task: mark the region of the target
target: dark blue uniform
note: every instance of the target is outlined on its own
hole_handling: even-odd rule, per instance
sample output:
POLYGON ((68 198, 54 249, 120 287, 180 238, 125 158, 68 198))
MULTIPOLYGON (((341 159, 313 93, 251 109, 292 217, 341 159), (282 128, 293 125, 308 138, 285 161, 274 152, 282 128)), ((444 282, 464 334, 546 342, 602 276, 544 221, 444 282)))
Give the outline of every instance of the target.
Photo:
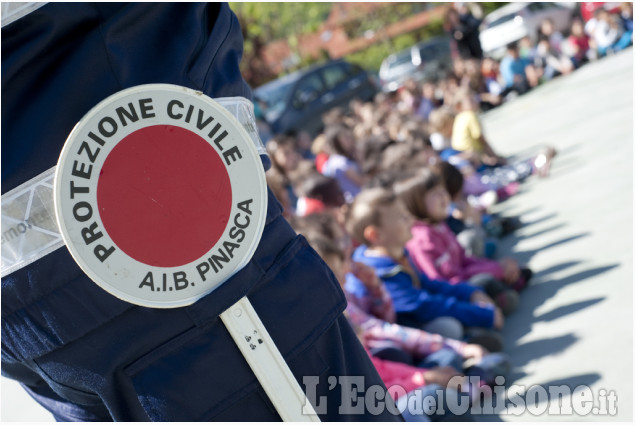
MULTIPOLYGON (((90 280, 74 262, 64 247, 2 279, 2 375, 21 381, 29 393, 60 420, 185 421, 230 420, 280 420, 277 413, 217 315, 247 295, 302 387, 303 376, 319 376, 317 397, 326 396, 327 413, 319 415, 324 420, 400 420, 385 410, 381 414, 340 415, 341 386, 329 389, 328 376, 365 375, 365 388, 382 382, 342 314, 346 301, 333 275, 301 236, 296 235, 281 215, 281 208, 270 192, 266 226, 259 246, 249 264, 214 292, 190 306, 176 309, 153 309, 133 305, 109 295, 90 280)), ((2 28, 2 194, 54 166, 67 136, 84 114, 101 100, 127 87, 150 83, 176 84, 199 90, 212 97, 252 96, 238 69, 242 51, 242 37, 237 19, 225 4, 163 3, 99 4, 51 3, 2 28)))

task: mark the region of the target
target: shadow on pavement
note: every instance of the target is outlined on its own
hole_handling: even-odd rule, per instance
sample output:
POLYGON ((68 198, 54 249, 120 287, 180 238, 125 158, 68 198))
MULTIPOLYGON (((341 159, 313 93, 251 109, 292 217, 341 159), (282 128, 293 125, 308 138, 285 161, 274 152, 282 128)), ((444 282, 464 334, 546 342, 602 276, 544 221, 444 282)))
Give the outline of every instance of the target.
MULTIPOLYGON (((553 286, 557 287, 557 291, 562 287, 572 283, 576 283, 583 280, 605 273, 621 265, 618 263, 605 266, 592 268, 573 274, 567 277, 549 282, 543 282, 539 284, 534 286, 534 287, 538 288, 546 285, 553 286)), ((538 273, 534 276, 544 276, 544 273, 538 273)), ((530 284, 530 288, 532 287, 530 284)))
MULTIPOLYGON (((539 206, 536 206, 532 207, 522 211, 522 212, 515 214, 514 214, 522 219, 522 217, 536 212, 542 209, 543 208, 539 206)), ((551 213, 555 216, 556 213, 551 213)), ((524 222, 523 225, 525 224, 524 222)))
POLYGON ((571 390, 571 394, 574 394, 576 387, 583 385, 590 386, 600 380, 601 375, 597 373, 589 373, 585 374, 577 375, 569 377, 555 379, 545 383, 539 384, 544 387, 565 385, 571 390))
MULTIPOLYGON (((545 356, 556 354, 565 350, 576 342, 579 338, 571 333, 560 336, 542 339, 525 343, 508 348, 506 351, 511 359, 514 367, 521 367, 532 361, 545 356)), ((524 376, 516 373, 512 371, 507 382, 509 384, 524 376)))
MULTIPOLYGON (((530 234, 524 235, 518 235, 514 237, 518 240, 520 240, 529 239, 535 237, 545 234, 550 233, 566 226, 566 223, 561 223, 550 227, 530 234)), ((525 227, 525 225, 522 226, 525 227)))
MULTIPOLYGON (((554 212, 530 221, 527 221, 523 220, 522 216, 529 213, 525 211, 519 215, 522 224, 521 228, 525 228, 548 220, 553 218, 557 216, 557 213, 554 212)), ((509 235, 512 236, 514 235, 509 235)))
POLYGON ((559 263, 547 268, 537 271, 534 276, 534 279, 538 278, 542 278, 550 274, 558 272, 577 265, 582 263, 582 261, 576 261, 572 261, 559 263))
POLYGON ((547 313, 543 314, 539 316, 534 319, 535 322, 544 321, 549 322, 557 319, 568 314, 576 312, 605 300, 605 297, 596 298, 584 301, 573 303, 569 305, 565 306, 559 307, 547 313))
MULTIPOLYGON (((605 298, 596 298, 588 300, 575 302, 565 306, 558 307, 549 312, 536 316, 534 311, 564 287, 607 272, 619 266, 619 264, 593 268, 572 274, 561 279, 548 281, 548 276, 553 273, 577 265, 581 261, 571 261, 562 263, 541 271, 534 276, 534 281, 526 290, 521 293, 521 302, 517 311, 507 318, 503 332, 506 347, 505 351, 509 354, 514 367, 523 366, 532 360, 563 351, 578 339, 575 335, 571 334, 521 344, 517 344, 518 340, 531 331, 533 324, 542 321, 552 321, 569 314, 573 314, 603 301, 605 298)), ((523 376, 514 376, 512 381, 518 379, 523 376)))
MULTIPOLYGON (((531 258, 539 252, 543 252, 551 248, 571 242, 591 235, 591 232, 585 232, 563 238, 552 242, 538 248, 521 251, 515 251, 511 250, 511 256, 517 260, 521 264, 528 264, 531 258)), ((516 243, 520 240, 519 236, 513 235, 508 238, 511 238, 510 241, 506 241, 506 244, 511 242, 511 246, 515 246, 516 243)))

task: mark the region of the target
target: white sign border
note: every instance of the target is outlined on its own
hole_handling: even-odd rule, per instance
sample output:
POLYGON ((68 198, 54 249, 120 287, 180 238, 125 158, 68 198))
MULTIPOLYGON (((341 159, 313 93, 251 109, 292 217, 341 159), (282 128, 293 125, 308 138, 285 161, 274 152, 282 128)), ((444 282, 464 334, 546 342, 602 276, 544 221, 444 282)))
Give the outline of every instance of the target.
MULTIPOLYGON (((123 90, 110 96, 91 109, 73 129, 62 150, 54 179, 56 217, 61 234, 72 256, 85 273, 97 284, 109 293, 134 304, 156 308, 170 308, 188 306, 211 292, 244 267, 252 257, 260 241, 266 220, 267 202, 267 189, 264 171, 257 151, 245 129, 228 111, 206 95, 188 88, 167 84, 148 84, 123 90), (247 165, 232 169, 232 165, 226 166, 232 185, 232 208, 227 226, 218 242, 202 257, 184 266, 176 267, 155 267, 137 262, 140 268, 152 271, 156 286, 162 285, 163 272, 167 276, 178 271, 185 271, 188 280, 197 281, 195 286, 190 285, 179 291, 150 291, 149 287, 138 288, 144 277, 123 267, 101 267, 98 261, 86 261, 84 257, 92 255, 92 245, 82 252, 81 226, 71 225, 67 227, 69 211, 62 198, 70 193, 70 173, 77 150, 89 131, 95 132, 97 122, 105 116, 112 116, 116 107, 127 105, 124 101, 133 96, 137 100, 151 93, 165 93, 199 106, 204 106, 213 112, 216 121, 229 133, 223 144, 239 146, 242 157, 239 161, 244 161, 247 165), (227 241, 234 217, 238 212, 236 203, 249 199, 255 200, 250 206, 253 210, 250 220, 252 238, 246 237, 234 254, 233 261, 215 275, 210 269, 204 284, 193 270, 214 252, 222 242, 227 241), (181 295, 165 299, 165 293, 181 295), (121 278, 125 284, 114 283, 121 278), (110 269, 110 273, 104 273, 104 268, 110 269)), ((152 104, 156 117, 137 121, 119 129, 116 135, 116 142, 103 145, 95 163, 89 181, 93 188, 90 197, 96 207, 96 186, 101 166, 114 146, 127 135, 145 126, 166 124, 179 126, 195 132, 206 140, 222 156, 217 147, 204 136, 208 129, 199 132, 195 125, 181 125, 180 121, 161 121, 167 115, 160 108, 167 105, 152 104)), ((90 218, 98 223, 98 229, 104 233, 104 238, 99 240, 106 246, 116 246, 107 234, 96 210, 90 218)), ((115 253, 136 262, 117 248, 115 253)))

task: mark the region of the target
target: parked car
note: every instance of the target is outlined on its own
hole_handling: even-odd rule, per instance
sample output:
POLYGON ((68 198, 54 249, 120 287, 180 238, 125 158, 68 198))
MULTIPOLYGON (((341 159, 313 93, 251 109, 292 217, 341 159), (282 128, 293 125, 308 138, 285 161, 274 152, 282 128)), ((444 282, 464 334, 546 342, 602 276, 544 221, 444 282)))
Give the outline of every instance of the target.
POLYGON ((481 46, 485 55, 498 60, 503 57, 508 44, 519 40, 528 35, 532 42, 536 43, 540 24, 543 20, 549 18, 553 21, 555 30, 564 33, 569 31, 574 12, 572 8, 550 2, 517 2, 503 6, 487 15, 481 24, 480 37, 481 46))
POLYGON ((274 134, 288 133, 306 131, 312 135, 317 134, 323 127, 321 115, 334 107, 348 107, 348 103, 356 98, 366 101, 371 100, 377 92, 378 88, 369 73, 360 67, 342 60, 335 60, 324 64, 301 70, 275 80, 255 89, 254 94, 255 99, 263 104, 263 110, 264 116, 274 134))
POLYGON ((438 37, 418 43, 397 53, 389 55, 382 63, 380 67, 379 76, 383 91, 388 92, 397 91, 410 77, 417 82, 442 78, 452 69, 453 58, 458 55, 451 39, 447 37, 438 37))

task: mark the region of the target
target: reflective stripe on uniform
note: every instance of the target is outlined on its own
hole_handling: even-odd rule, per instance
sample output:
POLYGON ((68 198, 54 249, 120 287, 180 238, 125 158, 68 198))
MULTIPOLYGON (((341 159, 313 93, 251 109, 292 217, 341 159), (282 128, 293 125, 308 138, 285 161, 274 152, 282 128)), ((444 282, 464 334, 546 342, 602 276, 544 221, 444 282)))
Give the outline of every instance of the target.
MULTIPOLYGON (((39 175, 3 195, 1 202, 2 229, 1 250, 1 269, 0 276, 3 277, 39 259, 64 245, 55 216, 53 189, 53 181, 56 167, 52 167, 39 175)), ((266 155, 266 150, 260 139, 257 131, 253 105, 250 101, 242 97, 227 97, 215 99, 219 104, 232 113, 246 130, 260 155, 266 155)))

